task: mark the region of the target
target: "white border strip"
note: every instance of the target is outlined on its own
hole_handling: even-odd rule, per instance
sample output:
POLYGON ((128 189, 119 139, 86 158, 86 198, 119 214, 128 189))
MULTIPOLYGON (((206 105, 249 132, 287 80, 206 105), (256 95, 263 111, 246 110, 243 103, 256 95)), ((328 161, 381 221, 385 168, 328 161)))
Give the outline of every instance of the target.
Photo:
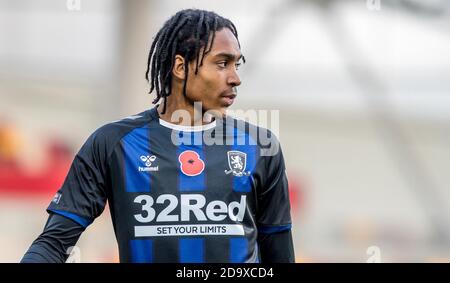
POLYGON ((159 124, 163 126, 174 130, 186 132, 195 132, 207 130, 214 128, 216 125, 216 120, 210 123, 205 125, 193 126, 186 126, 174 124, 168 122, 160 118, 159 119, 159 124))

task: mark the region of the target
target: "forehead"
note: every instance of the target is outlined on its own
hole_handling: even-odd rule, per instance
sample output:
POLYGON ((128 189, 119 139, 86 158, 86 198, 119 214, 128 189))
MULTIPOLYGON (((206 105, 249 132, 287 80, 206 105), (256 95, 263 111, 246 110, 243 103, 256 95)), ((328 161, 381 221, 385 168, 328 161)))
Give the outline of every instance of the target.
POLYGON ((232 32, 227 28, 223 28, 222 30, 218 31, 215 32, 215 36, 214 40, 213 45, 210 52, 208 57, 212 57, 216 56, 220 54, 226 53, 235 55, 236 57, 237 58, 241 56, 241 53, 238 42, 236 38, 232 32))

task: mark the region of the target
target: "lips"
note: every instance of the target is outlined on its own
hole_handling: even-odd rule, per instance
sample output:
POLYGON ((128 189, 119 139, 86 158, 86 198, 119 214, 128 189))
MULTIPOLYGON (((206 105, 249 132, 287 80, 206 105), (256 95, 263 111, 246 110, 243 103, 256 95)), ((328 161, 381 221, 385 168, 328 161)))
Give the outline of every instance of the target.
POLYGON ((230 99, 234 99, 237 95, 234 93, 228 93, 230 94, 222 95, 221 96, 221 97, 225 97, 230 99))
POLYGON ((223 102, 224 106, 231 106, 233 103, 236 96, 237 96, 236 93, 227 93, 229 94, 221 95, 221 101, 223 102))

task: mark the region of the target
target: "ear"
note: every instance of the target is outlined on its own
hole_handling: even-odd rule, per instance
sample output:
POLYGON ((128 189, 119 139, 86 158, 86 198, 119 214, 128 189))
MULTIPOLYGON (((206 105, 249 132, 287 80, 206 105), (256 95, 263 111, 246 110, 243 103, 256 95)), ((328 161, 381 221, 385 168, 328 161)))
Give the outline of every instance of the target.
POLYGON ((185 75, 185 68, 184 63, 185 65, 185 59, 180 55, 176 55, 174 61, 174 65, 172 69, 172 73, 173 77, 178 79, 180 80, 184 80, 186 76, 185 75))

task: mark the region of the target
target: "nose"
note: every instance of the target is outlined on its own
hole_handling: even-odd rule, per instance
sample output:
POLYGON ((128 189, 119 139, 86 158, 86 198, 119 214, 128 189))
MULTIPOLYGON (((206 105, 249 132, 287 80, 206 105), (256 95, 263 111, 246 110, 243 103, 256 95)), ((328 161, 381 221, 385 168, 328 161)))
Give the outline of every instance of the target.
POLYGON ((241 84, 241 81, 238 74, 236 70, 232 70, 229 76, 228 75, 228 79, 227 83, 233 87, 238 86, 241 84))

